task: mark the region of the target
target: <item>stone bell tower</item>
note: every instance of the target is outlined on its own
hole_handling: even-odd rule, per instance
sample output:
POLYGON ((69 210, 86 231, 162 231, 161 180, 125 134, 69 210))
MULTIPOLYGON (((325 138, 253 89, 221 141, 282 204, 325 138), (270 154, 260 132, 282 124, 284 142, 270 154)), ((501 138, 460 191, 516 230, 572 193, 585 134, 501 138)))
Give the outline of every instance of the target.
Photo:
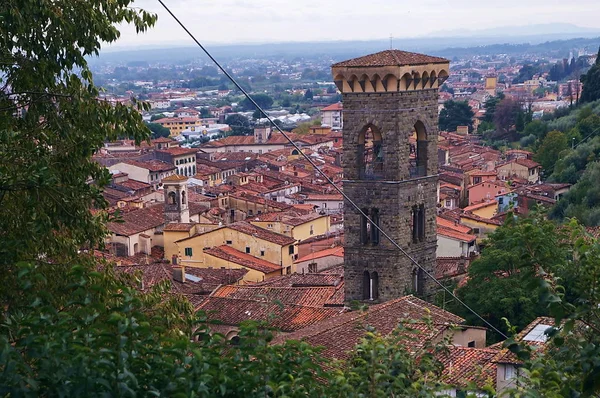
MULTIPOLYGON (((442 58, 396 50, 387 50, 381 52, 337 63, 332 66, 333 78, 343 98, 344 191, 360 208, 426 270, 433 273, 436 263, 436 216, 438 172, 437 151, 438 127, 438 88, 448 77, 449 61, 442 58)), ((434 291, 431 283, 415 265, 386 239, 361 215, 350 204, 344 206, 345 255, 345 301, 383 302, 411 293, 426 297, 434 291)))
POLYGON ((162 180, 164 192, 164 212, 166 221, 170 222, 189 223, 189 211, 187 185, 188 178, 178 174, 174 174, 163 179, 162 180))

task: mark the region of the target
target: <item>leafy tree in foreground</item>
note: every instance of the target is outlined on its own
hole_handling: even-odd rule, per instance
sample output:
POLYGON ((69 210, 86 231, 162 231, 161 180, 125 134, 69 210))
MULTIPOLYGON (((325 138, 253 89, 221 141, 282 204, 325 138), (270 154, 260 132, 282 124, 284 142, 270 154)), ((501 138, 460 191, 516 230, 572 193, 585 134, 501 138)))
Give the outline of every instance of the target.
POLYGON ((439 129, 445 131, 456 131, 457 126, 468 126, 471 132, 473 128, 473 121, 474 113, 473 111, 466 101, 458 101, 450 100, 444 103, 444 107, 441 111, 439 117, 439 129))
POLYGON ((56 298, 38 286, 46 276, 41 268, 21 262, 18 267, 17 286, 26 304, 17 312, 4 312, 0 318, 0 396, 54 396, 77 397, 128 396, 267 397, 417 397, 432 397, 444 387, 440 379, 442 367, 436 356, 444 347, 444 341, 437 345, 424 344, 417 352, 408 349, 407 342, 414 348, 423 330, 411 327, 410 323, 400 327, 389 336, 383 338, 364 324, 368 331, 347 362, 330 362, 319 356, 319 350, 305 343, 292 341, 279 345, 270 345, 273 335, 265 326, 250 322, 241 325, 238 345, 233 345, 221 335, 209 333, 210 325, 202 313, 191 315, 189 302, 165 294, 169 287, 167 282, 157 285, 147 294, 136 291, 134 278, 116 276, 110 266, 96 272, 81 266, 64 269, 73 283, 65 287, 61 306, 56 306, 56 298))
MULTIPOLYGON (((480 257, 469 266, 467 284, 457 290, 458 297, 505 334, 509 332, 501 318, 505 317, 520 330, 538 316, 548 314, 545 306, 540 303, 540 291, 541 271, 547 269, 561 269, 567 256, 566 238, 552 221, 545 220, 541 214, 530 218, 512 218, 509 214, 504 225, 488 236, 487 244, 480 257)), ((450 310, 465 318, 468 324, 479 325, 481 321, 460 305, 450 310)), ((490 333, 489 338, 496 341, 501 337, 490 333)))
POLYGON ((543 299, 542 303, 548 307, 549 315, 554 318, 555 324, 553 328, 546 332, 549 337, 544 351, 534 351, 529 347, 509 340, 504 344, 525 361, 518 383, 514 383, 514 389, 508 393, 515 397, 544 397, 551 398, 574 397, 597 397, 600 393, 600 291, 598 287, 600 271, 600 243, 573 220, 566 229, 570 232, 569 239, 573 244, 573 254, 567 262, 563 278, 558 278, 556 274, 547 273, 541 286, 543 299))
MULTIPOLYGON (((90 212, 93 208, 102 209, 106 204, 100 189, 110 180, 108 170, 92 160, 91 156, 108 140, 130 136, 138 141, 148 138, 149 132, 136 108, 118 103, 114 105, 99 99, 99 91, 95 86, 85 57, 98 54, 101 42, 112 43, 120 36, 115 25, 125 22, 133 23, 139 33, 155 23, 155 17, 144 11, 128 7, 131 1, 91 0, 75 4, 70 0, 58 0, 50 2, 12 0, 0 2, 0 87, 0 216, 0 284, 12 287, 10 280, 15 276, 10 269, 18 260, 52 259, 56 262, 74 257, 82 245, 92 247, 104 240, 106 215, 102 212, 90 212)), ((12 290, 1 289, 0 298, 12 290)))

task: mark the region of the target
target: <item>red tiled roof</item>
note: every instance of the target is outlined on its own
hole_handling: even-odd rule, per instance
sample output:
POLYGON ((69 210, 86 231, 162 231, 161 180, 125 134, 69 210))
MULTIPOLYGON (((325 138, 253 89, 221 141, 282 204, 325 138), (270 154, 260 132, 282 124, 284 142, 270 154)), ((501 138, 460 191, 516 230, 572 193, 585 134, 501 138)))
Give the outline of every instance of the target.
POLYGON ((195 117, 167 117, 159 119, 158 119, 152 122, 159 124, 173 122, 199 122, 199 119, 195 117))
POLYGON ((143 182, 130 179, 125 181, 117 183, 114 185, 120 186, 136 191, 138 190, 149 189, 152 187, 148 184, 143 182))
POLYGON ((321 111, 339 111, 343 110, 343 105, 341 102, 337 102, 339 103, 332 104, 326 107, 321 109, 321 111))
POLYGON ((339 286, 342 284, 343 276, 343 269, 339 270, 329 269, 328 272, 300 274, 296 273, 273 278, 252 285, 254 286, 277 287, 312 287, 335 286, 339 286))
POLYGON ((475 210, 491 206, 497 206, 498 204, 498 202, 494 200, 487 202, 483 202, 471 205, 472 206, 468 206, 463 209, 466 212, 475 210))
POLYGON ((314 346, 324 346, 322 353, 325 357, 343 359, 347 358, 349 353, 364 335, 366 331, 364 327, 367 324, 374 327, 377 332, 386 335, 393 331, 401 320, 417 321, 407 326, 417 330, 420 335, 417 341, 412 341, 407 343, 421 346, 424 341, 438 336, 453 324, 461 324, 465 320, 457 316, 428 303, 413 296, 407 296, 384 303, 372 306, 365 312, 354 311, 343 314, 290 334, 276 337, 273 343, 280 344, 287 340, 302 340, 314 346), (433 325, 431 329, 423 322, 418 322, 426 316, 430 317, 433 325))
POLYGON ((502 222, 493 218, 491 219, 487 219, 474 214, 470 212, 465 212, 461 214, 460 213, 460 218, 464 218, 469 219, 480 222, 490 224, 498 225, 498 226, 502 225, 502 222))
POLYGON ((263 228, 258 227, 252 224, 245 221, 241 221, 229 225, 226 227, 237 231, 267 241, 283 246, 294 244, 296 241, 294 238, 281 234, 273 232, 263 228))
POLYGON ((538 163, 532 160, 528 159, 516 159, 513 161, 520 165, 527 167, 528 169, 540 167, 542 166, 538 163))
POLYGON ((401 66, 410 65, 448 63, 451 61, 443 58, 398 50, 385 50, 380 52, 340 62, 333 64, 332 67, 370 67, 393 66, 401 66))
POLYGON ((155 143, 177 143, 174 140, 166 137, 160 137, 156 139, 154 139, 150 142, 155 143))
POLYGON ((471 228, 449 220, 442 218, 438 216, 437 221, 438 227, 442 227, 454 230, 461 233, 468 234, 471 230, 471 228))
POLYGON ((283 268, 279 265, 270 262, 239 251, 227 245, 223 245, 217 247, 209 248, 204 250, 205 253, 211 256, 219 258, 235 264, 261 272, 266 274, 278 271, 283 268))
POLYGON ((118 235, 129 236, 154 228, 161 226, 165 223, 164 212, 164 205, 158 205, 154 206, 135 210, 121 214, 121 218, 123 222, 112 222, 108 223, 108 230, 118 235))
POLYGON ((184 232, 189 231, 194 227, 195 223, 169 223, 164 227, 163 231, 182 231, 184 232))
POLYGON ((437 230, 437 234, 451 239, 458 240, 466 242, 472 242, 476 240, 476 236, 472 235, 465 234, 452 229, 442 227, 438 227, 437 230))
POLYGON ((166 153, 172 156, 177 156, 191 154, 196 154, 198 151, 198 149, 194 148, 174 147, 170 148, 158 150, 156 152, 166 153))
POLYGON ((182 175, 177 174, 173 174, 167 177, 162 180, 164 182, 168 182, 172 181, 174 182, 183 181, 187 181, 188 178, 182 175))
POLYGON ((465 274, 467 271, 471 259, 463 257, 437 257, 436 262, 435 276, 437 279, 450 278, 460 275, 465 274))
POLYGON ((342 308, 324 308, 303 306, 277 303, 252 300, 235 299, 218 297, 209 297, 195 309, 205 311, 209 320, 217 320, 227 325, 238 325, 245 320, 266 321, 272 327, 285 332, 293 332, 307 327, 321 321, 334 318, 346 311, 342 308))
MULTIPOLYGON (((524 337, 538 325, 542 324, 543 325, 554 326, 556 321, 552 318, 546 317, 539 317, 534 320, 524 329, 515 336, 515 340, 518 342, 522 341, 524 337)), ((503 348, 492 361, 496 363, 501 363, 518 364, 523 363, 516 356, 513 352, 506 348, 503 348)), ((533 346, 545 346, 545 342, 533 341, 527 341, 526 344, 533 346)))
POLYGON ((295 261, 295 263, 299 263, 329 256, 333 256, 343 258, 344 256, 344 248, 340 246, 338 247, 330 248, 312 253, 302 257, 295 261))
POLYGON ((474 383, 481 388, 486 385, 496 385, 496 365, 492 363, 493 358, 500 352, 497 349, 450 346, 447 350, 437 357, 445 367, 442 373, 442 381, 454 387, 466 387, 470 382, 474 383))
POLYGON ((159 171, 168 171, 176 169, 175 166, 169 163, 158 160, 139 161, 131 160, 126 160, 123 162, 132 165, 149 170, 154 172, 159 171))
POLYGON ((231 285, 224 286, 216 290, 211 297, 217 297, 239 299, 246 299, 265 302, 273 302, 277 300, 284 304, 290 304, 314 307, 324 307, 325 305, 336 292, 337 288, 332 286, 326 287, 282 287, 260 286, 236 286, 231 285))

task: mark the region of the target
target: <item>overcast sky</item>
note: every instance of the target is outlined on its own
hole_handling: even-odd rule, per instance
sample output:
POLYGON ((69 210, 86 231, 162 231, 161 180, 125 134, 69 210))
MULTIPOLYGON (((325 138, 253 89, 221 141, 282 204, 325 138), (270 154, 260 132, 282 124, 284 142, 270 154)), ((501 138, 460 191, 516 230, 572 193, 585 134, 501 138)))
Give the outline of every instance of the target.
MULTIPOLYGON (((304 41, 360 40, 388 38, 391 34, 397 39, 426 35, 434 32, 466 29, 475 30, 506 26, 519 26, 531 24, 568 23, 591 28, 599 28, 600 0, 559 1, 555 0, 456 0, 449 1, 435 0, 408 1, 404 0, 342 0, 334 1, 312 0, 163 0, 203 43, 238 43, 304 41)), ((159 17, 157 24, 152 31, 136 36, 134 29, 124 27, 117 47, 169 44, 188 45, 192 43, 156 0, 136 0, 135 6, 157 13, 159 17)))

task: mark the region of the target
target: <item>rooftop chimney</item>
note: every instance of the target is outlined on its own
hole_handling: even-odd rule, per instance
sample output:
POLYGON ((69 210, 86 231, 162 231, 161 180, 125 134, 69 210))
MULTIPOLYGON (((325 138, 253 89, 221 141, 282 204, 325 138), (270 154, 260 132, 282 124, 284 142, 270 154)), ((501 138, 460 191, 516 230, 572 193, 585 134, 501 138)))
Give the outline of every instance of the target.
POLYGON ((173 266, 173 280, 181 283, 185 283, 185 268, 182 266, 173 266))

